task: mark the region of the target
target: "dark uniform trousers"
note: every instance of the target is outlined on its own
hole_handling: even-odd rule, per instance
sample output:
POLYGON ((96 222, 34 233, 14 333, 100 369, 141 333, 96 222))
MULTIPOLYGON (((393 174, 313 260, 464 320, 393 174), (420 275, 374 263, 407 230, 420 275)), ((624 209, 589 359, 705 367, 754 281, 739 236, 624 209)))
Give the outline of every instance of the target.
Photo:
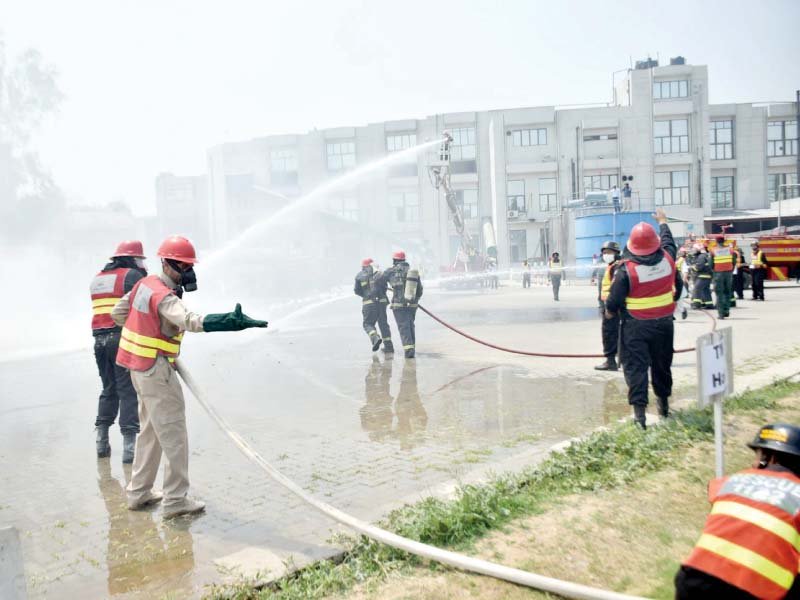
POLYGON ((764 281, 766 277, 766 270, 762 268, 751 268, 752 284, 752 296, 754 300, 764 300, 764 281))
POLYGON ((95 335, 94 352, 97 365, 103 388, 98 400, 98 411, 95 426, 109 426, 113 425, 119 411, 119 427, 123 434, 129 433, 138 434, 140 430, 138 411, 138 400, 136 392, 132 384, 130 374, 127 369, 116 364, 116 359, 120 338, 120 331, 116 329, 111 329, 106 332, 95 335))
POLYGON ((714 288, 718 313, 719 317, 725 317, 729 316, 731 304, 732 292, 732 272, 714 272, 714 288))
POLYGON ((550 275, 550 277, 552 288, 554 300, 559 300, 559 293, 562 276, 560 275, 550 275))
POLYGON ((662 398, 670 398, 672 391, 672 381, 671 368, 673 357, 674 327, 673 316, 655 319, 641 320, 630 318, 622 320, 621 333, 622 350, 621 357, 626 383, 628 387, 628 404, 648 406, 648 371, 651 371, 653 388, 656 396, 662 398))
POLYGON ((391 341, 391 333, 386 314, 388 299, 381 300, 369 300, 362 304, 363 328, 373 343, 378 340, 378 334, 375 326, 380 330, 380 336, 385 343, 391 341))
POLYGON ((601 332, 602 336, 603 352, 604 356, 608 359, 615 359, 618 351, 618 346, 620 326, 620 318, 616 314, 612 319, 602 318, 602 325, 601 332))
POLYGON ((733 289, 738 299, 742 300, 744 296, 744 272, 740 266, 737 270, 736 274, 733 275, 733 289))
POLYGON ((403 347, 404 351, 413 355, 415 351, 415 318, 417 307, 410 307, 396 306, 392 308, 403 347))
POLYGON ((706 277, 697 276, 694 281, 692 299, 692 308, 701 308, 708 309, 713 308, 713 301, 711 295, 711 276, 709 275, 706 277))

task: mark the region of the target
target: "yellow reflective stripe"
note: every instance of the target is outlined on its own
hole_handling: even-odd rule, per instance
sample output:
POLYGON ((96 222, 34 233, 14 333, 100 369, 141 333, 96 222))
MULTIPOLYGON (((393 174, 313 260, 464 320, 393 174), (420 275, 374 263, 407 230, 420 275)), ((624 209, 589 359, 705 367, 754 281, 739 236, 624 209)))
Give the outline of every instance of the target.
MULTIPOLYGON (((158 349, 171 354, 177 354, 179 351, 179 344, 170 343, 163 340, 135 333, 124 327, 122 331, 122 337, 127 339, 130 341, 140 345, 158 349)), ((178 335, 171 339, 179 342, 178 335)))
POLYGON ((666 306, 674 302, 674 297, 672 292, 668 292, 659 296, 642 298, 638 298, 626 297, 626 307, 629 309, 633 308, 635 310, 661 307, 666 306))
POLYGON ((110 314, 112 313, 113 307, 114 306, 105 306, 107 307, 103 307, 95 308, 93 310, 93 315, 110 314))
POLYGON ((94 307, 109 306, 113 307, 119 300, 120 298, 113 297, 111 298, 106 298, 96 299, 92 300, 92 306, 94 307))
POLYGON ((373 302, 373 300, 363 300, 362 304, 366 305, 374 303, 373 302))
POLYGON ((413 344, 409 345, 405 345, 403 346, 404 350, 413 349, 415 348, 415 345, 413 344))
POLYGON ((800 552, 800 535, 794 527, 774 516, 761 510, 742 504, 736 502, 726 501, 718 501, 714 505, 710 514, 719 514, 733 517, 753 524, 785 540, 800 552))
POLYGON ((794 581, 794 574, 770 560, 750 550, 739 545, 710 534, 704 533, 698 541, 697 546, 750 569, 788 591, 794 581))
POLYGON ((135 355, 150 358, 156 358, 158 353, 156 349, 143 347, 132 343, 122 337, 120 340, 119 347, 135 355))

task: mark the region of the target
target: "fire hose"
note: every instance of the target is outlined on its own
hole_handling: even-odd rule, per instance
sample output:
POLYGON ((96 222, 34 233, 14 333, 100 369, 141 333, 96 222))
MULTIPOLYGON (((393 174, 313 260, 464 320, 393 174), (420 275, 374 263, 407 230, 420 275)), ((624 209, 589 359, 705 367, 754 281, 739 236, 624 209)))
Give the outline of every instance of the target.
MULTIPOLYGON (((442 325, 460 335, 472 341, 497 350, 510 353, 529 356, 556 358, 606 358, 603 354, 556 353, 536 352, 514 349, 497 345, 471 335, 459 329, 435 315, 420 304, 418 306, 420 310, 442 325)), ((703 313, 711 319, 712 323, 712 331, 716 330, 717 322, 715 318, 709 311, 703 310, 703 313)), ((695 351, 695 347, 690 347, 672 350, 675 353, 683 353, 695 351)))
POLYGON ((176 366, 179 374, 201 406, 210 417, 249 460, 261 468, 271 478, 312 507, 338 522, 369 538, 400 550, 459 569, 492 577, 527 587, 539 589, 568 598, 591 600, 644 600, 639 597, 622 594, 544 576, 435 547, 403 537, 361 520, 313 497, 268 462, 228 425, 209 402, 185 366, 178 360, 176 366))

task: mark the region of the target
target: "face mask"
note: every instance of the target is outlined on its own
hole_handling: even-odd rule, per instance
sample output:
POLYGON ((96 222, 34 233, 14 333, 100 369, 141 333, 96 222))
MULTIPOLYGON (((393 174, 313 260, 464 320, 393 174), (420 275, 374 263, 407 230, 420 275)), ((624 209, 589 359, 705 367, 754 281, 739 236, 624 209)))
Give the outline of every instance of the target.
POLYGON ((134 259, 136 267, 137 268, 145 272, 146 273, 147 272, 146 267, 146 265, 144 259, 138 257, 134 259))
POLYGON ((183 291, 190 292, 196 291, 198 289, 196 275, 192 266, 182 271, 176 261, 167 258, 167 262, 171 268, 180 274, 181 278, 178 284, 178 296, 181 297, 183 291))
POLYGON ((613 254, 604 253, 602 256, 603 260, 604 263, 609 264, 613 263, 616 259, 616 256, 613 254))

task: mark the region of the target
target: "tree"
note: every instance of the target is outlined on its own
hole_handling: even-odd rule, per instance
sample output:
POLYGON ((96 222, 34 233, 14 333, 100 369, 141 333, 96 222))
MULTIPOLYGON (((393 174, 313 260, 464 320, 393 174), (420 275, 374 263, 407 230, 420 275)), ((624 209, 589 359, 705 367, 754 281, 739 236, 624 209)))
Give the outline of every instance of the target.
POLYGON ((5 238, 29 239, 39 233, 44 233, 63 210, 63 196, 50 174, 42 165, 33 144, 34 137, 45 119, 56 112, 63 97, 57 83, 57 73, 54 67, 45 63, 40 53, 33 49, 26 50, 12 62, 8 59, 4 42, 0 37, 0 224, 5 238))

